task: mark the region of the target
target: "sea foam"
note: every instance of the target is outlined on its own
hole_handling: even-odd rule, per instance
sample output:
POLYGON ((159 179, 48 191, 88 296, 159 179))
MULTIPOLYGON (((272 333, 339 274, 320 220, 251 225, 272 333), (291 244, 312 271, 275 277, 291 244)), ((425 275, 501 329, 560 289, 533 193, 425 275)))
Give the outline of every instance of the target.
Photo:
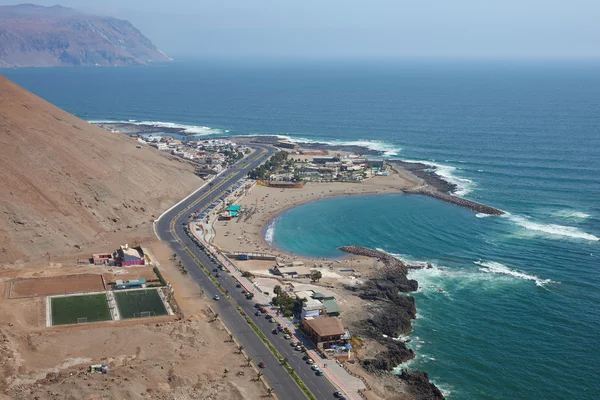
POLYGON ((458 168, 451 166, 445 165, 430 161, 414 160, 402 160, 411 163, 420 163, 431 167, 431 171, 447 182, 456 185, 456 189, 454 193, 457 196, 463 196, 471 192, 475 184, 472 180, 457 176, 456 172, 458 168))
MULTIPOLYGON (((356 140, 352 141, 334 140, 325 140, 311 139, 300 137, 285 135, 257 135, 260 136, 273 136, 296 143, 321 143, 333 146, 360 146, 372 150, 381 152, 386 156, 397 156, 402 149, 398 146, 378 140, 356 140)), ((258 136, 256 135, 248 135, 251 136, 258 136)))
POLYGON ((591 217, 591 215, 584 212, 569 210, 561 210, 553 213, 551 214, 554 216, 568 219, 579 220, 583 220, 587 219, 591 217))
POLYGON ((536 276, 527 274, 510 268, 503 264, 498 262, 488 261, 479 261, 473 262, 481 267, 478 269, 483 272, 494 274, 506 275, 514 277, 519 279, 528 280, 534 281, 536 285, 541 287, 549 283, 554 283, 549 279, 542 279, 536 276))
POLYGON ((557 238, 557 237, 594 241, 600 240, 597 236, 587 233, 576 227, 567 226, 555 224, 546 224, 532 221, 528 218, 516 215, 506 215, 509 219, 523 228, 536 234, 544 235, 544 236, 557 238))
POLYGON ((270 222, 266 228, 264 233, 264 237, 265 241, 271 245, 273 244, 274 237, 275 231, 275 220, 274 220, 270 222))
POLYGON ((119 124, 130 124, 140 126, 148 126, 160 128, 165 128, 180 129, 186 133, 196 135, 202 135, 220 134, 224 132, 220 129, 204 126, 188 125, 169 122, 157 121, 145 121, 129 120, 125 121, 109 120, 93 120, 91 121, 87 121, 93 124, 106 124, 110 123, 119 124))

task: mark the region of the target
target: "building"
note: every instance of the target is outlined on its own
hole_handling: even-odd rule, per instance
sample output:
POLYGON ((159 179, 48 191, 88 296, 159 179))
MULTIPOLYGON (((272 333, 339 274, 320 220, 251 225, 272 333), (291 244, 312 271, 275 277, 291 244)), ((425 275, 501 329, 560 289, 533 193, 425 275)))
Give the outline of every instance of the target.
POLYGON ((140 247, 131 247, 127 244, 123 245, 117 251, 117 264, 122 266, 145 265, 145 260, 143 252, 140 247))
POLYGON ((296 149, 298 146, 297 144, 286 140, 278 140, 274 145, 274 146, 282 148, 292 149, 296 149))
POLYGON ((309 278, 313 272, 301 262, 293 262, 289 264, 285 264, 279 263, 274 267, 274 273, 283 277, 300 278, 309 278))
POLYGON ((146 281, 144 278, 140 278, 136 280, 132 280, 124 282, 123 280, 117 280, 114 286, 115 291, 116 290, 129 289, 138 288, 142 288, 146 287, 146 281))
POLYGON ((97 253, 92 255, 94 265, 113 265, 114 263, 113 255, 110 253, 97 253))
POLYGON ((346 335, 346 331, 342 324, 341 319, 333 317, 324 317, 320 318, 308 318, 303 321, 303 330, 308 338, 315 343, 317 347, 325 349, 330 347, 332 345, 341 345, 346 335))
POLYGON ((313 157, 312 162, 318 164, 324 164, 328 162, 334 162, 336 161, 335 157, 324 157, 320 156, 322 157, 313 157))
POLYGON ((318 300, 313 297, 314 293, 311 289, 306 291, 301 291, 295 292, 295 295, 298 300, 302 300, 303 304, 301 314, 301 319, 303 320, 307 318, 314 318, 319 317, 323 314, 324 310, 324 306, 322 302, 318 300))

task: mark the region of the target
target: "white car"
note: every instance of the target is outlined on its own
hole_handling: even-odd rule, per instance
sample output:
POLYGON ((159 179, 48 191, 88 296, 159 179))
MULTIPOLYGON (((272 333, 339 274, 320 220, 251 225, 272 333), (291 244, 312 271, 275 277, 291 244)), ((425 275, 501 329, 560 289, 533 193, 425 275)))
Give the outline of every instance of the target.
POLYGON ((215 300, 220 300, 220 296, 218 295, 216 295, 212 298, 215 300))
POLYGON ((311 367, 312 370, 315 371, 319 370, 320 368, 318 366, 313 364, 311 367))
POLYGON ((289 334, 285 334, 284 337, 284 339, 289 340, 291 338, 289 334))
POLYGON ((295 349, 297 351, 301 351, 302 349, 302 347, 300 346, 296 346, 295 349))

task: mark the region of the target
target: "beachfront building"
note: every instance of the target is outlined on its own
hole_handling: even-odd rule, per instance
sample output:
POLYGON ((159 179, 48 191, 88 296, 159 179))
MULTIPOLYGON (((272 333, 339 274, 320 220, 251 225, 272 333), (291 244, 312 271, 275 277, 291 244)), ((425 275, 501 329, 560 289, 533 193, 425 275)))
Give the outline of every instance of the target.
POLYGON ((349 359, 352 346, 348 343, 351 337, 349 331, 343 327, 341 319, 334 317, 323 317, 321 318, 307 318, 303 320, 302 329, 305 334, 315 345, 321 353, 328 357, 343 359, 349 359))
POLYGON ((324 306, 322 302, 318 300, 313 298, 313 290, 308 290, 306 291, 301 291, 295 292, 296 299, 303 301, 303 304, 301 314, 301 320, 308 318, 314 318, 321 317, 324 313, 324 306))
POLYGON ((145 259, 144 254, 141 247, 131 247, 127 244, 123 245, 125 246, 120 246, 116 253, 116 264, 122 266, 126 266, 145 265, 145 259))
POLYGON ((301 262, 296 261, 288 264, 279 263, 274 267, 273 272, 277 275, 288 278, 309 278, 313 272, 301 262))

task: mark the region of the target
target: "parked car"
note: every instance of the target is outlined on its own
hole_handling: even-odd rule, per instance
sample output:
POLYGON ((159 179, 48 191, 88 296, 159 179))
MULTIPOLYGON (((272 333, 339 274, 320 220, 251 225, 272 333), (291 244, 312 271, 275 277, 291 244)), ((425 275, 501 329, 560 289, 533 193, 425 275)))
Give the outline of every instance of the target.
POLYGON ((276 334, 274 335, 278 334, 278 333, 277 329, 273 329, 272 332, 272 334, 276 334))
POLYGON ((300 346, 296 346, 295 349, 297 351, 301 351, 302 349, 302 347, 300 346))
POLYGON ((264 362, 260 362, 258 365, 259 368, 266 368, 266 364, 264 362))
POLYGON ((260 316, 261 315, 260 311, 256 311, 255 314, 256 316, 260 316))
POLYGON ((237 283, 239 284, 236 284, 236 288, 241 288, 241 284, 237 283))
POLYGON ((264 314, 265 313, 267 312, 266 307, 265 309, 264 307, 260 309, 260 312, 264 314))
POLYGON ((218 295, 214 295, 213 299, 216 300, 220 300, 220 296, 218 295))
POLYGON ((337 391, 333 393, 333 396, 336 398, 341 398, 343 395, 341 391, 337 391))
POLYGON ((315 363, 314 362, 311 358, 309 358, 306 360, 307 364, 311 365, 315 363))
POLYGON ((308 355, 304 355, 302 359, 305 361, 307 361, 310 357, 308 355))
POLYGON ((312 370, 316 371, 320 369, 319 366, 318 366, 315 364, 314 363, 311 367, 312 370))
POLYGON ((316 371, 315 375, 318 376, 323 376, 324 374, 325 373, 321 370, 317 370, 319 371, 316 371))
POLYGON ((285 334, 284 337, 284 339, 289 340, 290 339, 290 335, 289 334, 285 334))

